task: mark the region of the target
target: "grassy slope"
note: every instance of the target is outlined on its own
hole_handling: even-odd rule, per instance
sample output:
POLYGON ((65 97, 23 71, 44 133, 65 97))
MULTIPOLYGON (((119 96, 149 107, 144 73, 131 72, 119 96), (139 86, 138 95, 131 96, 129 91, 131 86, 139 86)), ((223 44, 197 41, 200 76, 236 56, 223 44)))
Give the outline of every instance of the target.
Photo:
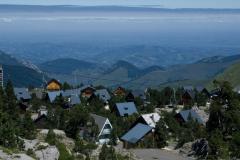
POLYGON ((32 86, 38 87, 42 85, 42 75, 34 70, 31 69, 23 66, 15 66, 3 65, 4 71, 4 80, 5 82, 10 79, 13 82, 14 86, 19 87, 27 87, 31 85, 32 86))
POLYGON ((223 80, 228 81, 234 86, 239 86, 240 84, 240 61, 227 68, 223 73, 222 73, 216 76, 216 79, 219 80, 223 80))

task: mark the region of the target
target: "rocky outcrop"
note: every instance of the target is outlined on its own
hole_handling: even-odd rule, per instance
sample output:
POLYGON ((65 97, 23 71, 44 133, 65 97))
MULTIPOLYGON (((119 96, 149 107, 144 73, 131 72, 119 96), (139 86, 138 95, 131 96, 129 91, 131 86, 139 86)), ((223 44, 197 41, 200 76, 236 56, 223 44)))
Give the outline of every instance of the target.
POLYGON ((34 140, 27 140, 23 139, 25 148, 25 152, 26 151, 32 150, 35 155, 36 158, 40 160, 57 160, 59 158, 60 154, 56 146, 51 146, 47 143, 42 142, 38 142, 40 141, 36 139, 34 140))
POLYGON ((198 157, 202 159, 205 159, 207 156, 209 151, 209 147, 208 142, 206 139, 198 139, 198 140, 184 144, 182 148, 180 149, 180 153, 184 155, 186 155, 190 157, 198 157))
POLYGON ((55 146, 48 146, 47 148, 36 151, 35 150, 36 157, 40 160, 57 160, 59 158, 60 154, 58 150, 55 146))
POLYGON ((25 154, 10 154, 6 153, 2 150, 0 150, 0 159, 5 160, 35 160, 33 158, 25 154))

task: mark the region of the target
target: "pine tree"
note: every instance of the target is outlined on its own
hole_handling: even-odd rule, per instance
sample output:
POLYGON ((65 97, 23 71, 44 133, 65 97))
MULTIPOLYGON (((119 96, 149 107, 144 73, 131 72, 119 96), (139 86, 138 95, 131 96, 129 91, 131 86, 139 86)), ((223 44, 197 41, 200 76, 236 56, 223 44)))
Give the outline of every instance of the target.
POLYGON ((25 138, 28 139, 34 139, 36 135, 36 129, 33 121, 32 121, 30 113, 26 113, 24 117, 21 122, 20 129, 20 136, 25 138))
POLYGON ((14 92, 13 86, 11 82, 12 81, 8 81, 6 85, 5 91, 6 95, 5 98, 5 105, 3 106, 6 106, 5 110, 13 119, 17 120, 18 116, 17 100, 15 95, 14 92))

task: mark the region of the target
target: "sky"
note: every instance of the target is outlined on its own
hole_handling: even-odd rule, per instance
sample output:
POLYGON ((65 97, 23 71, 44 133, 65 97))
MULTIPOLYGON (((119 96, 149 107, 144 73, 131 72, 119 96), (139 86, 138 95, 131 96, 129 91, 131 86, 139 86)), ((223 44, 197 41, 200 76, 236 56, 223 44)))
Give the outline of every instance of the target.
POLYGON ((117 5, 126 6, 140 6, 144 5, 149 6, 157 6, 167 8, 240 8, 240 0, 0 0, 0 4, 17 4, 38 5, 76 5, 89 6, 114 5, 119 6, 117 5))

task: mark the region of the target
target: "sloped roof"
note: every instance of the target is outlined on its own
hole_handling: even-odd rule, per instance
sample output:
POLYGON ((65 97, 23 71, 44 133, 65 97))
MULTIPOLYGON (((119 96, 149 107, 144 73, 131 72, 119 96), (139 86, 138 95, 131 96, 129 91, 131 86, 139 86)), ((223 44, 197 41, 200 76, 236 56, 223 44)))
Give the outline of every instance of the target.
POLYGON ((61 86, 61 84, 58 80, 54 79, 51 79, 51 80, 47 82, 47 86, 48 85, 53 82, 54 82, 61 86))
POLYGON ((99 130, 101 130, 104 126, 105 123, 107 119, 108 118, 104 117, 94 114, 90 114, 90 115, 94 120, 97 125, 99 130))
POLYGON ((199 113, 197 113, 192 109, 190 110, 181 111, 179 114, 181 115, 185 122, 187 122, 189 119, 188 120, 189 116, 191 116, 191 118, 195 120, 199 123, 201 124, 205 124, 201 117, 197 114, 199 113))
POLYGON ((95 93, 96 96, 100 96, 98 97, 103 100, 105 102, 111 99, 111 97, 108 91, 106 90, 108 89, 99 89, 101 90, 96 90, 95 93))
POLYGON ((118 111, 120 115, 120 116, 124 116, 125 114, 130 115, 135 114, 133 113, 137 113, 137 110, 135 104, 132 102, 127 102, 125 103, 116 103, 116 106, 118 111))
POLYGON ((152 113, 148 114, 145 114, 141 115, 141 116, 150 127, 155 128, 156 127, 156 123, 159 122, 160 118, 160 115, 157 113, 152 113))
POLYGON ((79 88, 75 89, 71 89, 63 91, 62 94, 63 97, 69 97, 73 95, 80 95, 81 91, 81 89, 79 88))
POLYGON ((193 100, 195 98, 195 94, 194 90, 186 90, 185 93, 187 93, 193 100))
POLYGON ((95 90, 95 88, 91 85, 85 85, 79 88, 81 90, 79 91, 84 91, 85 89, 90 88, 93 90, 95 90))
POLYGON ((81 102, 80 97, 77 95, 71 95, 70 98, 70 104, 73 105, 80 104, 81 102))
POLYGON ((59 97, 62 92, 63 91, 51 91, 53 92, 48 91, 47 93, 50 101, 51 103, 54 102, 54 101, 58 95, 59 97))
POLYGON ((130 143, 134 143, 133 144, 138 142, 140 140, 153 129, 153 128, 147 125, 140 123, 139 123, 135 126, 124 135, 120 138, 124 141, 126 141, 130 143))
POLYGON ((27 88, 14 88, 14 92, 18 100, 25 99, 23 100, 31 99, 30 93, 29 93, 27 88))
POLYGON ((183 87, 185 91, 190 90, 194 90, 194 87, 192 86, 185 86, 183 87))
POLYGON ((198 92, 202 92, 205 88, 202 86, 198 86, 195 88, 198 92))
POLYGON ((135 97, 139 97, 143 99, 147 98, 146 97, 145 92, 142 90, 133 90, 132 93, 134 96, 135 97))

